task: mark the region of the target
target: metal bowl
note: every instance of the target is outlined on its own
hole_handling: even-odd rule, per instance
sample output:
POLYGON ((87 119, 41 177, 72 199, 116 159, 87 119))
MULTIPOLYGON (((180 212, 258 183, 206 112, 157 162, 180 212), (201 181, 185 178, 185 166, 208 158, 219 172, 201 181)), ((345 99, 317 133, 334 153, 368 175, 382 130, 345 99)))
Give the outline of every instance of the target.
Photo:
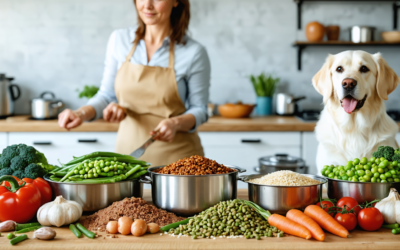
POLYGON ((323 184, 327 182, 326 178, 321 177, 314 175, 303 174, 303 175, 322 182, 320 184, 304 186, 277 186, 257 184, 249 182, 249 180, 265 176, 265 174, 258 174, 256 175, 250 175, 240 176, 238 179, 248 184, 248 192, 249 200, 257 204, 263 208, 270 211, 272 213, 284 214, 291 209, 303 209, 309 205, 317 203, 322 195, 323 184))
POLYGON ((141 182, 152 185, 152 202, 158 207, 176 214, 186 216, 191 216, 200 212, 216 204, 221 201, 231 200, 237 198, 237 184, 238 174, 246 171, 247 170, 236 167, 226 165, 224 166, 237 170, 233 172, 225 174, 199 175, 178 175, 160 174, 153 171, 156 169, 161 168, 165 166, 152 167, 148 169, 150 175, 140 180, 141 182))
POLYGON ((53 196, 57 196, 62 195, 66 199, 75 201, 82 205, 84 211, 97 211, 110 205, 114 202, 119 201, 127 197, 143 197, 143 184, 137 179, 105 184, 79 184, 55 182, 49 179, 49 174, 43 177, 50 185, 53 192, 53 196))
POLYGON ((391 188, 396 188, 396 190, 400 190, 400 182, 384 183, 358 182, 352 182, 328 178, 328 184, 327 193, 329 198, 334 199, 339 199, 343 197, 351 197, 355 199, 360 203, 370 202, 376 199, 382 199, 387 197, 391 188))

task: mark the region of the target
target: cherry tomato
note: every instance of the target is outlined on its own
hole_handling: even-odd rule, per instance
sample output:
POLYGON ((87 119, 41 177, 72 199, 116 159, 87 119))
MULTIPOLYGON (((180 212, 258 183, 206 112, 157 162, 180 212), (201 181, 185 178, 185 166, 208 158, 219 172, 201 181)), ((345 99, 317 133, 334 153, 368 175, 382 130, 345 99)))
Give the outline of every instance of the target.
POLYGON ((367 231, 374 231, 379 229, 382 225, 384 220, 383 216, 380 211, 376 208, 372 207, 368 208, 366 208, 362 209, 358 215, 358 223, 362 229, 366 230, 367 231))
MULTIPOLYGON (((321 207, 321 203, 322 203, 322 207, 327 213, 329 212, 329 208, 333 207, 335 205, 330 201, 321 201, 323 202, 318 202, 316 205, 321 207)), ((330 212, 332 213, 328 213, 333 217, 335 216, 335 213, 334 212, 330 212)))
POLYGON ((335 217, 336 222, 337 221, 344 227, 349 231, 353 230, 357 225, 357 219, 356 215, 352 213, 342 214, 341 213, 337 213, 335 217))
POLYGON ((358 205, 359 205, 357 201, 354 198, 350 197, 342 197, 337 203, 337 207, 339 207, 344 208, 346 205, 346 210, 349 211, 353 208, 354 208, 354 212, 356 216, 357 216, 361 209, 358 205))

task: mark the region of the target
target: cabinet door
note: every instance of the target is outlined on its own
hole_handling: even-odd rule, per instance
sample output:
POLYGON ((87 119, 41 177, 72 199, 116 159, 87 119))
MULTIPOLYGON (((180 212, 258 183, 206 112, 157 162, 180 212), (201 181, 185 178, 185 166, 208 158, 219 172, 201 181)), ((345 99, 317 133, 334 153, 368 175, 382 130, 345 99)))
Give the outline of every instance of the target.
POLYGON ((9 146, 8 145, 8 136, 7 132, 0 132, 0 155, 2 151, 5 147, 9 146))
POLYGON ((309 167, 309 174, 318 174, 318 172, 316 164, 317 151, 318 147, 318 142, 317 140, 314 132, 302 132, 302 157, 306 162, 306 163, 309 167))
POLYGON ((9 135, 9 144, 15 144, 22 143, 33 146, 42 153, 44 153, 49 162, 49 163, 59 165, 58 160, 63 163, 70 161, 75 156, 79 156, 96 151, 107 151, 114 152, 117 133, 113 132, 43 132, 38 133, 22 132, 11 132, 9 135))

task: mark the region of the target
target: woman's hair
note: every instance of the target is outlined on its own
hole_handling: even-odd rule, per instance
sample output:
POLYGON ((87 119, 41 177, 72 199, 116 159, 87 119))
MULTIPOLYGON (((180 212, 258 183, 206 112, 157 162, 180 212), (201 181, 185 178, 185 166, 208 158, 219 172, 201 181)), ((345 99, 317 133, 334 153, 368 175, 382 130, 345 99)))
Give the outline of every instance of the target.
MULTIPOLYGON (((189 0, 176 0, 180 3, 177 6, 173 8, 171 14, 170 19, 172 30, 170 37, 171 41, 180 44, 186 44, 183 38, 186 33, 188 29, 190 18, 190 5, 189 0)), ((136 37, 134 42, 138 42, 139 40, 144 38, 145 33, 146 29, 146 26, 143 21, 140 17, 138 12, 137 16, 138 18, 138 27, 136 31, 136 37)), ((134 0, 134 3, 136 7, 136 0, 134 0)))

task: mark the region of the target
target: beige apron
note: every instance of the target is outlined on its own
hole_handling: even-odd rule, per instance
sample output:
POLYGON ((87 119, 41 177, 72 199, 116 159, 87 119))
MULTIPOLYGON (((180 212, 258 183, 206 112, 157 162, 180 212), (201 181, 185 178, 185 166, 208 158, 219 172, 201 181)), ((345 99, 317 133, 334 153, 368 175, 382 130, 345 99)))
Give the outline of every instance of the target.
MULTIPOLYGON (((162 120, 180 115, 184 113, 186 109, 179 95, 177 85, 174 68, 174 43, 170 42, 169 63, 168 68, 148 66, 129 63, 138 43, 134 44, 125 61, 117 73, 115 81, 115 91, 119 104, 128 109, 127 116, 120 124, 117 139, 116 152, 125 154, 129 154, 134 150, 141 146, 150 136, 149 132, 155 129, 162 120)), ((168 142, 156 141, 149 147, 140 159, 145 160, 155 166, 165 165, 186 157, 193 155, 204 155, 200 140, 197 133, 177 132, 172 142, 168 142)))

